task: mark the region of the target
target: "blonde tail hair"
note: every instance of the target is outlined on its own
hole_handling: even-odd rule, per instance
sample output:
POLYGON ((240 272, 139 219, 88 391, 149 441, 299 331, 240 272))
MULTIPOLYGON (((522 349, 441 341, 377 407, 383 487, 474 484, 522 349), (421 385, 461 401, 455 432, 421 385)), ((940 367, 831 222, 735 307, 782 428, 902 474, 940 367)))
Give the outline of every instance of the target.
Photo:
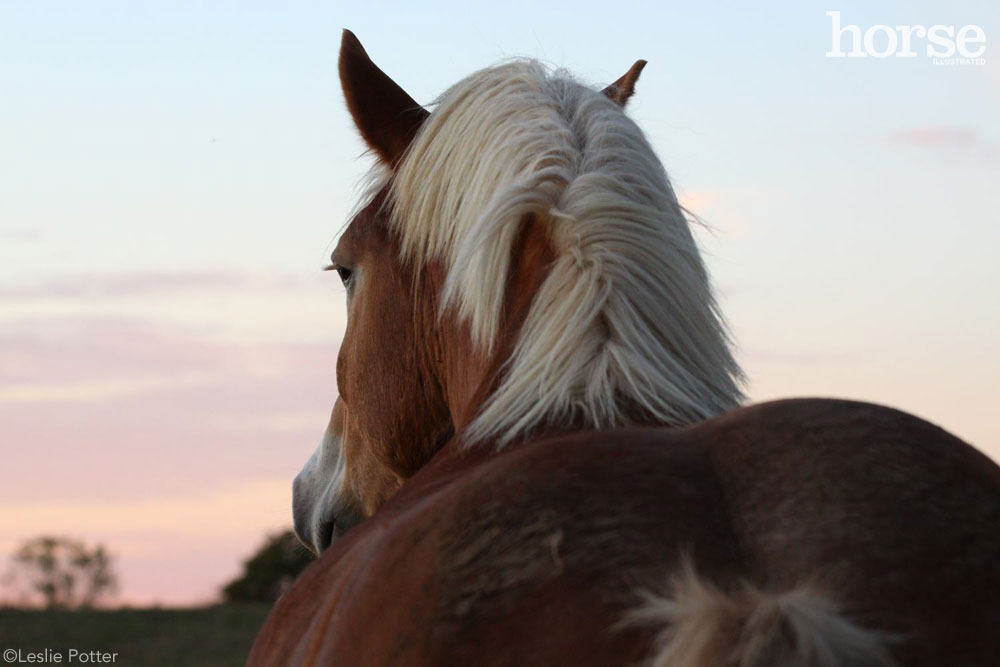
POLYGON ((723 591, 698 577, 690 565, 684 565, 680 575, 674 578, 668 596, 644 594, 645 603, 626 618, 626 625, 663 627, 656 636, 654 652, 646 664, 650 667, 889 667, 894 664, 889 655, 885 634, 864 629, 843 616, 827 596, 803 586, 780 593, 770 593, 748 584, 732 592, 723 591))

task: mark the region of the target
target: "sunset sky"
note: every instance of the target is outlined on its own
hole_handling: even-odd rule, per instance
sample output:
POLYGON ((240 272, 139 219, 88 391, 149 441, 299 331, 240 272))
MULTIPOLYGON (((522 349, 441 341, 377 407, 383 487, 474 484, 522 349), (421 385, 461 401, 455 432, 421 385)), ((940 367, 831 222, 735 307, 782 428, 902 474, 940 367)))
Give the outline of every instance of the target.
POLYGON ((681 197, 713 230, 698 232, 747 371, 751 399, 812 395, 865 399, 896 406, 933 421, 1000 459, 1000 123, 1000 6, 995 2, 787 2, 766 10, 747 4, 578 2, 465 3, 49 2, 0 3, 0 576, 9 553, 25 538, 51 532, 105 543, 117 557, 123 603, 183 604, 210 601, 267 533, 290 525, 290 481, 319 441, 335 396, 334 365, 345 320, 344 295, 335 276, 320 271, 357 194, 355 186, 368 165, 341 98, 335 67, 341 28, 353 29, 377 63, 423 103, 471 71, 511 56, 536 56, 600 87, 617 78, 639 57, 649 61, 629 110, 656 147, 681 197), (844 24, 981 26, 988 38, 984 65, 935 65, 926 57, 826 59, 832 38, 827 9, 840 9, 844 24))

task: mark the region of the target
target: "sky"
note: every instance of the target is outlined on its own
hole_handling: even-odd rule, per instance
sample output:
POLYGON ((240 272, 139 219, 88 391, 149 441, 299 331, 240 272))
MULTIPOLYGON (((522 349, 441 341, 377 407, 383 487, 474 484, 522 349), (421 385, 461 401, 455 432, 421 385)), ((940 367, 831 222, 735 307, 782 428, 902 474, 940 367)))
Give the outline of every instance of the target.
POLYGON ((358 193, 356 185, 368 166, 341 97, 335 66, 342 27, 354 30, 376 62, 420 102, 428 103, 464 75, 512 55, 537 57, 599 87, 615 80, 639 57, 649 61, 627 110, 647 133, 683 202, 707 223, 697 232, 748 375, 751 401, 794 396, 836 396, 884 403, 932 420, 1000 460, 1000 350, 1000 224, 1000 4, 981 2, 594 3, 92 2, 38 2, 0 4, 0 571, 19 542, 45 532, 104 542, 116 556, 123 604, 193 604, 211 601, 268 533, 290 526, 290 482, 320 439, 336 395, 334 363, 345 324, 344 294, 335 276, 320 271, 358 193), (828 58, 833 31, 826 10, 839 10, 843 25, 978 25, 986 35, 984 64, 935 64, 916 40, 917 58, 828 58))

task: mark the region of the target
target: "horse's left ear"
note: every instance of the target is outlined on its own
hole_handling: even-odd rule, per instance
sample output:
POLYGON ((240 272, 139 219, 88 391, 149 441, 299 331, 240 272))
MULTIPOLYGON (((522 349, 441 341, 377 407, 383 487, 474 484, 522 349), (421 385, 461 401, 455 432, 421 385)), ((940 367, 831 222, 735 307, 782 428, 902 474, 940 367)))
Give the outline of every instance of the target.
POLYGON ((347 105, 357 128, 365 141, 387 165, 395 166, 406 150, 429 113, 409 96, 405 91, 372 62, 359 40, 351 31, 344 29, 338 64, 339 74, 347 105))
POLYGON ((645 60, 638 60, 633 65, 625 74, 602 91, 608 98, 615 102, 620 106, 624 107, 629 98, 633 95, 635 84, 641 72, 647 63, 645 60))

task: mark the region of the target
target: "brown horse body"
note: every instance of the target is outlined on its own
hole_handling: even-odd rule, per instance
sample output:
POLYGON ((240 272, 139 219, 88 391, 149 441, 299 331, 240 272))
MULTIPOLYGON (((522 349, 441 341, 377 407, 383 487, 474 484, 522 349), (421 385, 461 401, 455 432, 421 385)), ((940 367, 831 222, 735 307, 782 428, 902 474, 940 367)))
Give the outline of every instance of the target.
POLYGON ((700 574, 725 590, 737 590, 746 580, 778 593, 807 582, 828 593, 843 611, 866 628, 884 631, 899 665, 994 665, 1000 657, 1000 472, 991 461, 940 429, 902 413, 868 404, 823 400, 793 400, 757 405, 685 429, 634 429, 566 435, 490 454, 445 448, 372 517, 335 544, 278 603, 256 645, 251 664, 436 665, 601 665, 633 663, 651 652, 652 630, 620 623, 637 602, 636 589, 661 591, 686 555, 700 574))
MULTIPOLYGON (((389 179, 345 232, 332 259, 348 287, 350 319, 338 363, 339 398, 324 442, 295 482, 296 532, 322 556, 278 602, 252 649, 252 665, 620 665, 651 658, 655 664, 682 667, 792 665, 995 665, 1000 653, 1000 468, 972 448, 930 424, 895 410, 846 401, 790 400, 727 411, 739 398, 730 380, 737 375, 708 306, 688 305, 679 317, 691 327, 680 338, 706 339, 703 353, 660 342, 690 384, 678 388, 676 414, 644 394, 645 362, 624 348, 640 323, 652 330, 669 325, 614 300, 651 283, 636 265, 638 280, 571 234, 581 214, 559 193, 541 209, 517 210, 499 286, 494 334, 484 345, 480 313, 450 299, 457 255, 416 253, 399 217, 407 208, 393 189, 417 157, 438 164, 426 148, 442 127, 369 61, 353 35, 345 34, 340 71, 350 110, 362 134, 389 172, 389 179), (591 337, 553 340, 587 349, 581 382, 548 383, 557 363, 525 353, 525 339, 541 329, 537 317, 566 307, 591 337), (616 286, 585 292, 611 304, 605 312, 545 300, 546 288, 576 265, 617 279, 616 286), (527 429, 476 430, 498 394, 530 417, 534 401, 563 406, 547 387, 567 392, 572 410, 546 412, 527 429), (541 379, 535 384, 512 384, 523 367, 541 379)), ((634 89, 639 64, 600 96, 580 98, 588 113, 617 114, 634 89)), ((675 261, 694 261, 688 268, 697 302, 705 275, 686 250, 675 261)), ((587 144, 585 127, 570 123, 573 145, 587 144)), ((577 363, 565 346, 551 348, 552 358, 577 363)), ((640 262, 644 252, 606 235, 640 262)), ((650 346, 649 368, 657 368, 660 347, 650 346)), ((601 130, 596 143, 615 142, 615 134, 601 130)), ((665 276, 672 289, 688 285, 683 279, 665 276)), ((475 294, 493 294, 471 276, 475 294)), ((623 211, 601 201, 595 210, 623 211)), ((655 187, 639 178, 641 193, 655 187)))

